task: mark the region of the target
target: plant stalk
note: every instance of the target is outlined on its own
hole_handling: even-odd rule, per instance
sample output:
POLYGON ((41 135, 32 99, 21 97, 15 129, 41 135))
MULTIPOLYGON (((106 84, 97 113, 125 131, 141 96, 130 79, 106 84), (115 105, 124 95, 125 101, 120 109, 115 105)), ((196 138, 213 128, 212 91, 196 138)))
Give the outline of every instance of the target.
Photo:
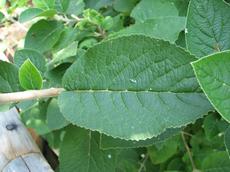
POLYGON ((189 157, 193 170, 194 171, 198 170, 197 169, 194 162, 192 155, 192 154, 189 147, 187 143, 183 132, 181 132, 181 136, 185 147, 189 157))
POLYGON ((63 91, 64 91, 64 88, 48 88, 50 89, 38 90, 30 90, 21 92, 3 93, 0 94, 0 105, 3 104, 12 103, 22 101, 36 99, 52 97, 56 97, 57 96, 63 91))

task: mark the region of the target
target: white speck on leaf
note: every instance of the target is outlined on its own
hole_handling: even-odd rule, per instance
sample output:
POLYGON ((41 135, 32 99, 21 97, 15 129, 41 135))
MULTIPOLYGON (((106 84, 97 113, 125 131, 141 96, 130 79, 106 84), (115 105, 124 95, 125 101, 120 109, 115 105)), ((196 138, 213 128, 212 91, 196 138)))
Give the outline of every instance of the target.
POLYGON ((134 79, 130 79, 130 82, 135 83, 136 83, 138 82, 134 79))
POLYGON ((112 158, 111 154, 108 154, 108 158, 111 159, 112 158))
POLYGON ((218 137, 222 137, 224 134, 223 133, 219 133, 218 136, 218 137))
POLYGON ((141 154, 141 158, 145 158, 145 154, 141 154))
POLYGON ((185 29, 185 33, 187 34, 188 33, 188 29, 186 27, 185 29))

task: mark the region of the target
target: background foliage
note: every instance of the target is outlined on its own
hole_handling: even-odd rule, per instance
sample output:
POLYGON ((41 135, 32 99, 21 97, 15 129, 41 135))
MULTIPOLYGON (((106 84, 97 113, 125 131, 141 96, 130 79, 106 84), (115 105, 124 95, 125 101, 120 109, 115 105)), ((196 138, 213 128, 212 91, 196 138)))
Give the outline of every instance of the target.
POLYGON ((230 132, 228 128, 230 116, 230 80, 229 76, 230 56, 230 10, 229 1, 215 0, 31 0, 2 0, 0 6, 2 10, 0 14, 1 27, 5 27, 15 22, 29 28, 23 41, 23 45, 19 44, 13 57, 12 63, 0 61, 0 92, 4 93, 55 87, 66 89, 58 97, 39 100, 33 100, 1 105, 1 110, 5 110, 14 105, 21 110, 21 118, 28 128, 32 128, 46 140, 59 157, 59 164, 55 170, 62 172, 78 171, 87 172, 148 172, 152 171, 167 172, 197 172, 201 171, 218 172, 230 171, 230 161, 228 153, 230 146, 230 132), (18 9, 22 9, 17 16, 13 16, 18 9))

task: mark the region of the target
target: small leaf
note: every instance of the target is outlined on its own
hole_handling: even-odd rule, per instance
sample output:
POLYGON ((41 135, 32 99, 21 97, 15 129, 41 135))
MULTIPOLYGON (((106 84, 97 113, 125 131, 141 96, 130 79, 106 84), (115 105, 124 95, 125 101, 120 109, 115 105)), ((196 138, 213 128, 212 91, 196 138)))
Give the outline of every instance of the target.
POLYGON ((60 129, 68 125, 69 124, 65 119, 60 111, 57 103, 57 99, 52 99, 48 106, 47 111, 47 122, 48 126, 51 130, 55 130, 60 129))
POLYGON ((157 146, 154 146, 148 147, 148 155, 149 155, 151 160, 153 164, 158 164, 163 163, 169 159, 170 158, 177 153, 179 144, 178 137, 174 137, 170 139, 163 143, 162 144, 159 149, 157 146))
POLYGON ((42 77, 40 73, 36 67, 34 65, 28 58, 22 65, 19 70, 19 80, 22 87, 27 90, 37 89, 41 89, 42 87, 42 77))
POLYGON ((157 0, 142 0, 133 10, 131 14, 132 17, 138 22, 142 22, 148 19, 151 19, 159 17, 174 16, 178 16, 178 11, 173 1, 157 0))
POLYGON ((29 49, 21 49, 23 50, 18 50, 15 52, 14 59, 14 63, 19 67, 28 59, 30 59, 32 63, 36 66, 37 69, 43 73, 46 71, 46 66, 45 66, 46 64, 45 57, 41 54, 35 50, 29 49))
POLYGON ((230 106, 229 108, 230 102, 230 79, 229 75, 230 75, 229 69, 230 63, 230 51, 226 51, 224 52, 215 54, 204 57, 197 61, 193 63, 192 64, 198 80, 200 84, 201 87, 210 101, 218 112, 222 115, 223 118, 229 122, 230 122, 230 106))
POLYGON ((63 28, 63 24, 60 23, 56 21, 54 21, 40 20, 31 27, 27 33, 25 40, 25 44, 24 47, 27 48, 36 50, 42 53, 48 51, 55 45, 59 38, 62 32, 63 28))
POLYGON ((20 14, 19 18, 19 22, 23 23, 24 22, 29 21, 35 18, 40 17, 53 17, 56 13, 56 11, 54 10, 47 10, 45 11, 41 9, 37 8, 29 8, 27 9, 20 14))
POLYGON ((205 56, 216 52, 225 50, 230 49, 230 24, 229 20, 230 16, 230 6, 222 0, 192 0, 189 7, 187 19, 187 24, 186 37, 188 50, 192 53, 199 57, 205 56))
POLYGON ((3 13, 1 11, 0 14, 0 24, 5 17, 3 13))
POLYGON ((69 63, 65 63, 63 64, 62 64, 53 69, 48 71, 44 74, 47 81, 48 81, 49 85, 49 87, 62 87, 62 78, 68 67, 70 67, 71 64, 69 63))
POLYGON ((6 93, 9 92, 15 92, 20 90, 20 87, 18 75, 18 68, 14 65, 10 63, 6 62, 0 60, 0 92, 6 93))

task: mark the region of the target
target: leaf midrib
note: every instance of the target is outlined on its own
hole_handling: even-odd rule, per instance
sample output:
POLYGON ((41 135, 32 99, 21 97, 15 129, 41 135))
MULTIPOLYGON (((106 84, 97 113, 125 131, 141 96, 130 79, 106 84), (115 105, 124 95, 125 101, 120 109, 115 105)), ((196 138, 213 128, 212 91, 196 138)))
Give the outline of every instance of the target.
POLYGON ((104 89, 101 90, 97 89, 78 89, 76 90, 66 90, 68 93, 68 91, 71 92, 71 91, 73 92, 77 92, 81 93, 82 91, 82 93, 86 92, 90 92, 94 93, 92 92, 103 93, 111 93, 115 92, 120 93, 157 93, 155 94, 159 93, 163 93, 176 94, 190 94, 194 93, 195 94, 200 94, 204 92, 193 92, 195 91, 187 92, 178 92, 166 91, 162 91, 146 90, 120 90, 104 89))

